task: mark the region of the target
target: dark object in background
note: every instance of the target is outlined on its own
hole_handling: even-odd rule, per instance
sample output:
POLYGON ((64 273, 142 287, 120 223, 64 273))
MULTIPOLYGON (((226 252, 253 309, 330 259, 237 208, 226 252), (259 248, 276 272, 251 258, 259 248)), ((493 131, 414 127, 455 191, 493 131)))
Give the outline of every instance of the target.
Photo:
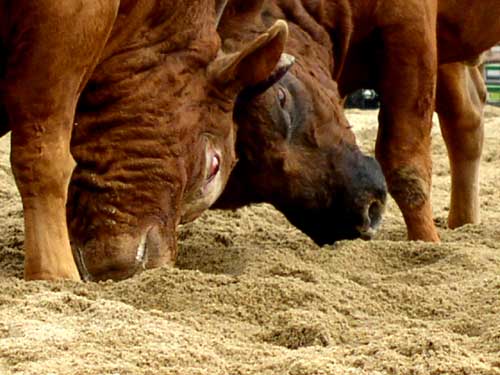
POLYGON ((380 104, 378 95, 375 90, 369 89, 359 89, 347 97, 345 104, 345 108, 375 109, 379 108, 380 104))

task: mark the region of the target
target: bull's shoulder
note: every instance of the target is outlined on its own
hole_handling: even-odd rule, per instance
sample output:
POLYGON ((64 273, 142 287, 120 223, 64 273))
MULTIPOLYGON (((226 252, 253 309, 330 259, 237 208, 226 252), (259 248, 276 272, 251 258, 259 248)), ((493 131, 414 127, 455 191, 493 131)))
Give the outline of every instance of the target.
MULTIPOLYGON (((92 43, 93 39, 108 35, 117 15, 120 2, 119 0, 100 1, 92 0, 87 1, 71 0, 60 1, 54 0, 40 0, 34 1, 24 0, 6 1, 0 2, 0 35, 4 44, 8 45, 10 50, 14 49, 19 44, 37 44, 50 48, 49 40, 57 41, 60 35, 66 33, 80 33, 78 40, 81 44, 92 43)), ((80 45, 74 45, 75 51, 80 45)))

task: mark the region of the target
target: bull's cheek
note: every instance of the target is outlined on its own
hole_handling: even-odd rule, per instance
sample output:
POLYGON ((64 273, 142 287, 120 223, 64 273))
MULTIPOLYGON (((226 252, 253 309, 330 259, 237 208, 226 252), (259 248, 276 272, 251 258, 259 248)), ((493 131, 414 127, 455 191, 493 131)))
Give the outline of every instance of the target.
POLYGON ((181 217, 180 223, 183 224, 193 221, 212 205, 222 193, 224 186, 224 179, 222 173, 218 173, 214 179, 205 184, 202 188, 197 191, 197 193, 184 204, 184 208, 181 217))

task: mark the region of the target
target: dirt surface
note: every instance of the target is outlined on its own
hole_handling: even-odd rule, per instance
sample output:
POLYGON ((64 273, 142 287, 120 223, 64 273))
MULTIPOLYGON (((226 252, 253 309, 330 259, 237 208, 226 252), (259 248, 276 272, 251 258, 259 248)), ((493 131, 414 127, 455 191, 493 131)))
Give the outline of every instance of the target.
MULTIPOLYGON (((405 228, 394 202, 390 201, 381 232, 374 241, 344 241, 321 249, 287 223, 281 214, 268 205, 260 205, 233 212, 210 212, 181 229, 178 268, 152 270, 120 283, 23 282, 22 277, 23 243, 22 210, 8 162, 8 136, 0 141, 0 374, 86 374, 90 375, 121 374, 240 375, 244 374, 295 375, 378 374, 428 375, 435 374, 500 374, 500 108, 487 107, 485 148, 482 166, 481 194, 482 223, 451 231, 445 228, 450 188, 446 152, 436 125, 433 143, 434 174, 433 203, 442 243, 432 244, 405 241, 405 228)), ((376 111, 352 111, 348 113, 363 148, 372 154, 376 132, 376 111)))

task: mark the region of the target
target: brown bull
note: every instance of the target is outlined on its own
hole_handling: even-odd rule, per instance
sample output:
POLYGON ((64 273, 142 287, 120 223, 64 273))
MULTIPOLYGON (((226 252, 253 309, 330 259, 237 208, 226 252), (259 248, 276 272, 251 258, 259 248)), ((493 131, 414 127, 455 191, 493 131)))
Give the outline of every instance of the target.
MULTIPOLYGON (((296 134, 325 133, 325 113, 335 120, 337 129, 328 131, 340 134, 346 126, 342 111, 333 99, 326 101, 321 98, 334 93, 337 101, 359 88, 375 88, 381 96, 376 154, 384 172, 389 190, 402 210, 407 226, 409 239, 435 241, 439 238, 433 221, 430 200, 431 177, 430 136, 432 113, 436 109, 449 153, 452 178, 452 189, 449 222, 450 228, 478 221, 478 176, 483 134, 481 117, 485 96, 484 86, 477 67, 467 65, 500 39, 500 8, 495 0, 478 2, 470 1, 427 0, 421 1, 377 0, 267 0, 258 18, 268 25, 278 19, 287 19, 292 34, 287 49, 295 54, 298 66, 283 78, 279 85, 289 88, 293 79, 298 79, 305 91, 298 95, 286 93, 287 115, 302 113, 293 129, 296 134), (328 80, 328 75, 338 86, 338 95, 328 80), (308 85, 311 80, 319 81, 319 85, 308 85), (333 59, 323 50, 329 48, 333 59), (294 74, 302 67, 302 74, 294 74)), ((264 173, 274 159, 285 159, 284 166, 306 150, 314 162, 309 163, 302 157, 301 182, 297 182, 299 166, 280 175, 280 184, 296 186, 313 179, 329 158, 319 142, 311 148, 310 138, 284 138, 282 124, 270 115, 280 109, 283 95, 276 87, 243 103, 236 113, 241 122, 239 135, 247 129, 245 137, 238 137, 239 158, 243 160, 248 157, 251 163, 240 163, 218 204, 223 207, 258 201, 272 201, 285 195, 296 201, 292 192, 274 188, 278 179, 269 174, 266 179, 252 185, 248 181, 256 181, 259 172, 264 173), (252 121, 249 127, 244 125, 249 115, 252 121)), ((326 185, 317 184, 316 189, 309 189, 303 199, 313 202, 326 185)), ((235 26, 229 16, 222 24, 221 29, 230 35, 235 26)), ((320 216, 315 225, 320 225, 328 218, 320 216)), ((232 12, 250 11, 241 7, 232 12)), ((331 135, 336 140, 349 138, 331 135)))
POLYGON ((0 1, 0 133, 12 132, 12 169, 22 198, 25 222, 25 278, 30 279, 79 278, 70 246, 70 239, 82 277, 91 279, 124 278, 144 267, 152 267, 174 262, 176 255, 176 226, 197 216, 215 200, 221 191, 235 162, 232 112, 237 93, 246 87, 278 79, 272 73, 281 56, 287 33, 286 24, 281 21, 249 42, 232 55, 222 55, 216 25, 226 1, 204 0, 181 1, 137 0, 81 1, 81 0, 0 1), (77 165, 72 175, 74 163, 70 153, 70 137, 73 127, 72 152, 77 165), (66 225, 66 197, 69 234, 66 225))
MULTIPOLYGON (((297 57, 296 62, 290 71, 274 86, 263 93, 255 88, 246 90, 240 95, 235 111, 235 120, 238 124, 237 149, 239 160, 231 176, 227 187, 215 206, 221 208, 233 208, 256 202, 269 202, 279 209, 295 225, 320 245, 342 239, 361 237, 370 238, 379 226, 386 199, 386 189, 383 174, 378 164, 373 158, 364 156, 356 145, 354 136, 341 107, 338 90, 331 73, 333 63, 332 46, 326 33, 323 38, 308 33, 292 23, 287 52, 297 57)), ((261 17, 260 2, 234 1, 229 3, 219 28, 225 48, 235 49, 263 29, 276 9, 265 8, 265 16, 261 17)))

